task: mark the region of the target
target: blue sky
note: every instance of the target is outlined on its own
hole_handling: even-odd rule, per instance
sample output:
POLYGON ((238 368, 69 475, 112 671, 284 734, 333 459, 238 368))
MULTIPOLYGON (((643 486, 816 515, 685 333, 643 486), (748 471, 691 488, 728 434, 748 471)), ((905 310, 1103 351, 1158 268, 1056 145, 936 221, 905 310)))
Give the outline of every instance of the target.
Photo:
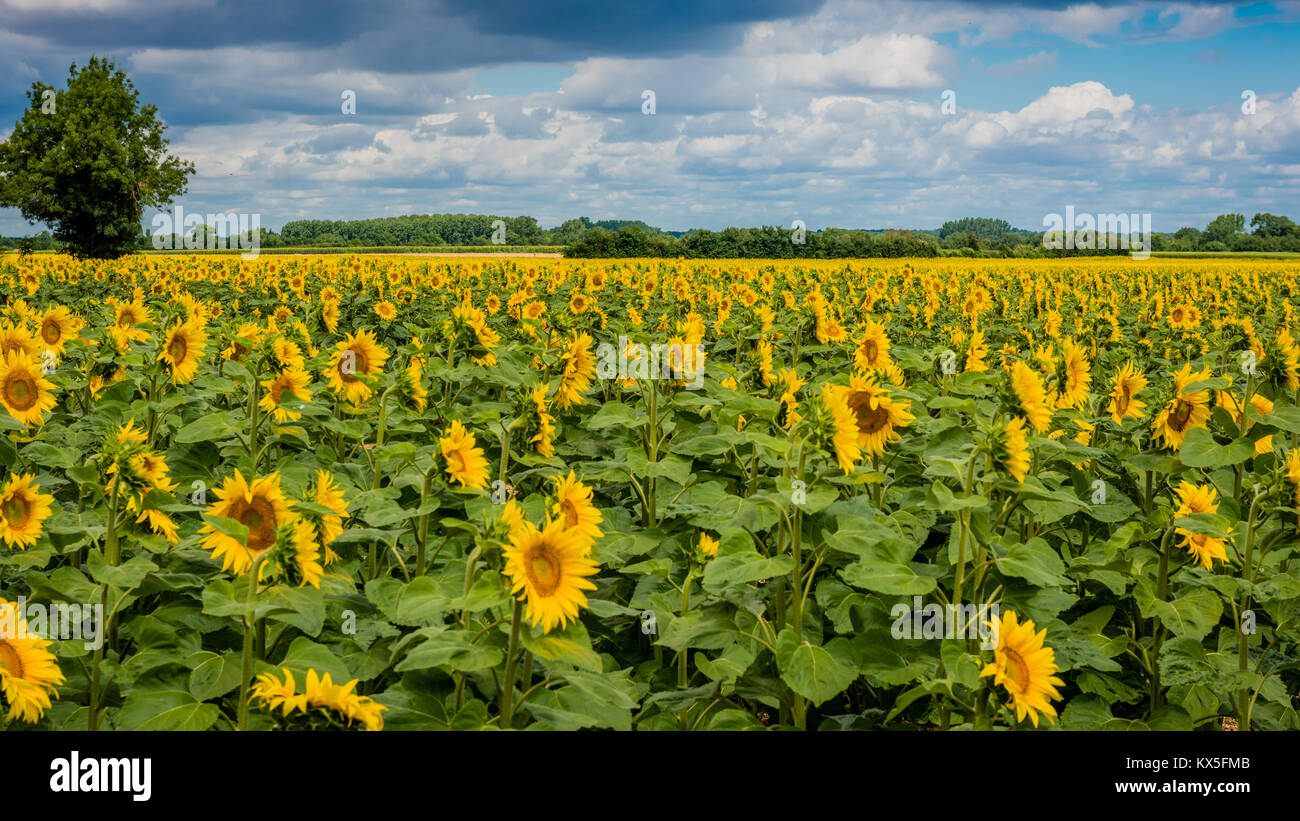
MULTIPOLYGON (((997 216, 1031 229, 1072 204, 1080 213, 1151 212, 1156 231, 1203 224, 1223 211, 1300 213, 1300 3, 1001 2, 801 0, 540 3, 517 0, 377 0, 367 3, 229 0, 0 0, 0 139, 22 114, 31 82, 65 83, 68 65, 96 54, 113 56, 167 123, 172 150, 198 167, 180 203, 189 212, 258 212, 267 227, 302 218, 344 219, 432 212, 531 214, 547 227, 573 217, 639 219, 669 229, 763 224, 860 227, 931 227, 962 216, 997 216), (356 92, 356 115, 341 112, 343 90, 356 92), (655 113, 642 113, 643 91, 655 92, 655 113), (1253 114, 1242 110, 1245 90, 1255 94, 1253 114), (956 110, 941 107, 948 90, 956 110)), ((15 210, 0 208, 0 235, 32 232, 15 210)))

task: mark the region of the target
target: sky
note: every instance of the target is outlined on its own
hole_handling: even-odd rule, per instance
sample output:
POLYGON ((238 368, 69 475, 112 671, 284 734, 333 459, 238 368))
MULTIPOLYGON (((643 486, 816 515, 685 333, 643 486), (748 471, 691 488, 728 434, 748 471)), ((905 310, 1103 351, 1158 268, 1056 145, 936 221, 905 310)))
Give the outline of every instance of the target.
MULTIPOLYGON (((1003 217, 1017 227, 1041 231, 1048 214, 1150 213, 1156 232, 1204 225, 1217 214, 1270 212, 1300 219, 1300 0, 1238 4, 1206 2, 955 2, 951 0, 638 0, 628 3, 581 0, 374 0, 354 4, 313 0, 0 0, 0 140, 8 135, 28 104, 26 92, 36 80, 65 87, 69 67, 94 55, 112 57, 166 124, 171 151, 197 166, 186 193, 174 200, 188 212, 254 212, 271 229, 295 219, 352 219, 426 213, 533 215, 546 228, 571 218, 638 219, 667 230, 755 225, 928 228, 965 216, 1003 217)), ((16 209, 0 209, 0 236, 33 233, 16 209)))

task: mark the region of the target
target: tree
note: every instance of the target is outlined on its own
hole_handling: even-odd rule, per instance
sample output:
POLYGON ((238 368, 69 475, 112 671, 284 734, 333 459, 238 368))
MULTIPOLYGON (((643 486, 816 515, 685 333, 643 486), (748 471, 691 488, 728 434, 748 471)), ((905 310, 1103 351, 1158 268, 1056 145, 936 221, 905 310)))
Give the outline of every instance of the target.
POLYGON ((1244 232, 1245 218, 1243 214, 1222 214, 1213 219, 1206 227, 1204 233, 1206 241, 1230 244, 1236 235, 1244 232))
POLYGON ((1297 233, 1298 226, 1290 219, 1284 216, 1276 216, 1269 213, 1256 213, 1249 223, 1254 229, 1254 234, 1261 237, 1282 237, 1297 233))
POLYGON ((28 92, 30 104, 8 140, 0 145, 0 206, 17 207, 27 221, 47 223, 69 252, 81 257, 116 258, 135 248, 145 207, 162 208, 186 190, 188 176, 194 173, 194 165, 165 153, 168 144, 155 105, 141 104, 131 80, 111 60, 92 57, 83 70, 71 65, 67 89, 60 92, 38 80, 28 92))

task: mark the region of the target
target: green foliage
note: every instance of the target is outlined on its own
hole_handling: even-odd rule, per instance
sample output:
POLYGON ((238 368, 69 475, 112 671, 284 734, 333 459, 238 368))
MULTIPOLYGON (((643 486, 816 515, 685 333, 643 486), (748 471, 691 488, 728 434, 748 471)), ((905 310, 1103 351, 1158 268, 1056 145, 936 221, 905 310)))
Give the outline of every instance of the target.
POLYGON ((60 91, 37 81, 28 92, 29 105, 7 141, 0 145, 0 206, 17 207, 26 220, 50 224, 55 239, 64 244, 69 252, 82 257, 116 258, 136 246, 144 207, 161 207, 186 190, 186 180, 194 170, 193 164, 166 154, 165 128, 152 104, 141 104, 132 82, 111 60, 92 57, 84 69, 71 65, 67 89, 60 91))

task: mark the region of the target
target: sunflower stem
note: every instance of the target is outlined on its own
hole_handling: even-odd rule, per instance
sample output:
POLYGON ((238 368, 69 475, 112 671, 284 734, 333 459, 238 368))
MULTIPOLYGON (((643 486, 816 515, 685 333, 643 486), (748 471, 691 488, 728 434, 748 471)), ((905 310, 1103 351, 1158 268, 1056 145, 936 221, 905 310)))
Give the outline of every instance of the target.
MULTIPOLYGON (((688 661, 689 648, 683 647, 678 656, 678 689, 686 689, 689 680, 688 661)), ((688 569, 682 586, 681 607, 681 617, 685 617, 689 610, 690 604, 690 588, 694 572, 694 564, 688 564, 688 569)), ((684 731, 688 729, 689 706, 683 708, 679 714, 679 721, 680 729, 684 731)))
POLYGON ((501 717, 500 726, 508 730, 512 724, 514 706, 513 702, 517 654, 522 618, 522 602, 517 599, 513 601, 511 631, 504 678, 501 687, 501 717))
POLYGON ((249 579, 245 602, 244 627, 241 667, 241 682, 237 726, 238 731, 245 731, 247 727, 253 662, 254 636, 257 620, 252 606, 257 589, 261 566, 272 551, 265 551, 254 560, 249 572, 249 579))
MULTIPOLYGON (((426 571, 426 553, 428 529, 428 513, 424 512, 420 516, 417 545, 417 576, 423 576, 426 571)), ((430 493, 433 475, 437 468, 436 460, 425 473, 420 500, 420 509, 422 509, 430 493)))
MULTIPOLYGON (((1243 567, 1243 577, 1253 584, 1254 576, 1252 565, 1256 526, 1256 514, 1263 492, 1257 492, 1249 509, 1243 567)), ((1249 658, 1248 653, 1249 638, 1244 629, 1244 615, 1250 606, 1250 597, 1248 593, 1242 595, 1237 612, 1237 622, 1236 627, 1239 670, 1243 672, 1247 670, 1249 658)), ((1238 694, 1238 710, 1239 730, 1250 731, 1249 720, 1253 699, 1249 698, 1248 689, 1241 689, 1238 694)))
MULTIPOLYGON (((1163 638, 1159 616, 1153 618, 1152 633, 1152 651, 1150 657, 1150 670, 1151 682, 1150 707, 1152 714, 1160 705, 1160 680, 1158 658, 1163 638)), ((1168 579, 1169 543, 1175 528, 1170 524, 1163 537, 1160 548, 1160 562, 1158 571, 1156 596, 1158 601, 1162 602, 1166 601, 1168 579)))

